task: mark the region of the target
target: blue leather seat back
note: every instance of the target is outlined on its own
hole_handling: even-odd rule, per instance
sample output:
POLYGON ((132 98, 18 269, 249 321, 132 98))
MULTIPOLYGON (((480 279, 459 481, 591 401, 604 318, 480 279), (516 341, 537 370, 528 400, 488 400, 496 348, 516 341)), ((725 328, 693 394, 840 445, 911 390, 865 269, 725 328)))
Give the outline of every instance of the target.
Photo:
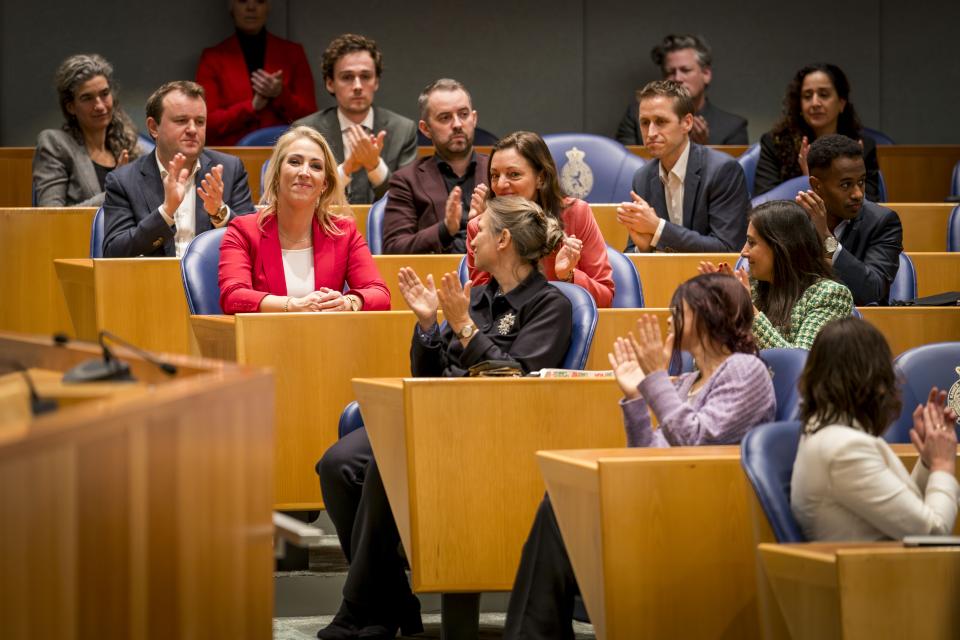
POLYGON ((911 300, 917 297, 917 285, 916 272, 912 261, 906 253, 901 252, 899 256, 899 267, 896 275, 891 285, 889 294, 890 300, 911 300))
POLYGON ((876 144, 881 145, 892 145, 896 144, 888 135, 878 130, 864 127, 862 130, 863 134, 873 139, 876 144))
POLYGON ((218 273, 221 243, 226 231, 226 226, 199 234, 188 245, 181 260, 181 271, 189 312, 194 315, 218 315, 223 313, 219 300, 220 295, 218 273))
POLYGON ((759 143, 755 143, 747 148, 747 149, 737 160, 743 170, 745 178, 749 197, 753 197, 754 186, 757 168, 760 155, 760 147, 759 143))
POLYGON ((741 442, 741 464, 754 489, 759 502, 766 515, 778 543, 807 542, 794 517, 790 505, 790 487, 793 466, 797 451, 800 429, 800 421, 780 421, 758 426, 750 430, 741 442))
POLYGON ((142 156, 152 152, 155 148, 156 144, 153 138, 143 133, 138 133, 138 146, 142 156))
POLYGON ((290 127, 286 125, 275 125, 277 126, 266 127, 249 133, 240 138, 237 142, 235 146, 266 146, 271 147, 275 145, 277 141, 290 127))
POLYGON ((373 203, 370 208, 368 215, 367 226, 367 243, 372 255, 379 255, 383 253, 383 223, 385 208, 388 201, 388 194, 385 194, 382 198, 373 203))
POLYGON ((951 196, 960 196, 960 160, 955 165, 953 169, 951 184, 951 196))
POLYGON ((562 188, 567 195, 596 203, 612 203, 628 200, 633 174, 645 163, 642 159, 634 155, 618 142, 606 137, 588 134, 554 134, 543 137, 556 164, 562 188))
POLYGON ((103 207, 100 207, 95 214, 92 223, 89 252, 90 258, 103 258, 103 245, 105 232, 104 229, 104 212, 103 207))
POLYGON ((952 387, 960 385, 960 342, 942 342, 925 345, 908 350, 896 357, 894 364, 898 371, 898 382, 901 394, 902 408, 900 416, 889 426, 883 437, 888 443, 910 443, 909 432, 913 425, 912 413, 917 406, 926 402, 931 388, 935 386, 941 390, 950 391, 952 387))
POLYGON ((458 274, 461 284, 461 285, 465 285, 469 277, 469 271, 467 261, 467 257, 468 256, 464 255, 459 264, 458 269, 458 274))
POLYGON ((269 166, 269 158, 261 165, 260 176, 260 193, 256 195, 258 198, 262 198, 266 188, 266 177, 269 166))
POLYGON ((878 202, 888 202, 888 194, 884 176, 882 171, 878 169, 878 202))
POLYGON ((551 281, 550 284, 558 288, 570 301, 573 307, 572 311, 573 323, 570 346, 561 367, 567 369, 583 369, 586 364, 598 319, 598 311, 593 297, 584 289, 578 285, 564 282, 551 281))
POLYGON ((947 229, 947 252, 960 252, 960 204, 956 208, 955 206, 949 215, 947 229))
POLYGON ((641 281, 635 265, 627 256, 608 245, 607 250, 608 259, 612 269, 612 274, 615 286, 615 292, 612 303, 612 308, 642 308, 644 304, 641 281))
POLYGON ((780 421, 797 419, 800 406, 800 396, 798 388, 798 382, 807 358, 808 351, 803 349, 775 348, 760 350, 760 357, 772 371, 772 380, 776 401, 776 407, 775 420, 780 421))
POLYGON ((342 438, 346 435, 364 426, 364 422, 360 412, 359 402, 353 401, 346 406, 342 412, 338 422, 338 438, 342 438))
POLYGON ((811 189, 808 176, 799 176, 790 179, 778 185, 769 191, 761 195, 751 198, 751 205, 752 208, 769 201, 778 200, 785 200, 794 201, 798 191, 811 189))

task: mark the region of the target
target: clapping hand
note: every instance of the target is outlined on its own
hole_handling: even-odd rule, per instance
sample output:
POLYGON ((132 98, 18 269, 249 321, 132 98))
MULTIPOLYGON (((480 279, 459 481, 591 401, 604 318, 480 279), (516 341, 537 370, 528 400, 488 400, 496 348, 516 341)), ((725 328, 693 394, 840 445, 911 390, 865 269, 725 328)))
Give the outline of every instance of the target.
POLYGON ((186 192, 188 179, 191 172, 184 166, 186 162, 186 155, 177 152, 167 166, 167 175, 163 178, 164 198, 163 206, 168 216, 172 217, 181 204, 186 192))
POLYGON ((471 281, 462 286, 457 273, 450 272, 443 275, 441 279, 441 285, 436 293, 446 321, 455 333, 459 333, 464 326, 471 323, 469 313, 471 281))
POLYGON ((920 454, 924 464, 932 471, 945 471, 953 475, 955 471, 957 441, 955 424, 958 417, 952 408, 946 407, 946 394, 935 387, 931 389, 926 405, 918 405, 913 414, 913 428, 910 432, 911 441, 920 454))
POLYGON ((445 210, 444 223, 448 231, 451 236, 455 235, 460 231, 462 215, 462 191, 460 186, 455 186, 449 193, 445 206, 445 210))
POLYGON ((656 371, 666 371, 668 367, 673 348, 674 337, 672 322, 669 322, 669 331, 666 339, 662 339, 658 320, 654 315, 645 314, 638 319, 636 324, 637 334, 635 345, 637 359, 645 374, 649 375, 656 371))
POLYGON ((807 137, 805 136, 802 138, 800 151, 798 155, 798 161, 802 174, 809 177, 809 170, 807 160, 810 144, 807 137))
POLYGON ((630 400, 638 398, 640 394, 638 387, 645 377, 644 370, 640 367, 637 355, 639 348, 632 333, 627 338, 619 337, 615 340, 612 353, 607 354, 617 381, 625 397, 630 400))
POLYGON ((224 183, 222 178, 223 170, 223 164, 218 164, 209 171, 201 182, 201 187, 197 187, 197 193, 203 203, 204 210, 211 216, 216 216, 220 208, 223 204, 224 183))
POLYGON ((415 314, 422 329, 426 331, 432 328, 437 321, 437 313, 439 305, 438 293, 434 283, 432 274, 427 275, 425 285, 414 270, 408 267, 404 267, 399 270, 398 279, 399 289, 407 304, 415 314))
POLYGON ((489 189, 486 184, 480 183, 475 187, 471 196, 469 212, 468 213, 468 220, 472 219, 482 214, 486 207, 486 200, 489 189))
POLYGON ((560 249, 555 260, 555 272, 558 279, 567 281, 571 273, 577 266, 581 257, 583 242, 574 235, 565 236, 560 249))
POLYGON ((693 125, 689 135, 692 141, 698 144, 707 145, 709 140, 709 125, 705 118, 699 114, 693 117, 693 125))
POLYGON ((375 170, 380 161, 380 157, 387 131, 381 131, 375 136, 369 134, 359 125, 353 125, 347 131, 347 135, 350 151, 344 163, 344 171, 349 175, 363 168, 369 172, 375 170))

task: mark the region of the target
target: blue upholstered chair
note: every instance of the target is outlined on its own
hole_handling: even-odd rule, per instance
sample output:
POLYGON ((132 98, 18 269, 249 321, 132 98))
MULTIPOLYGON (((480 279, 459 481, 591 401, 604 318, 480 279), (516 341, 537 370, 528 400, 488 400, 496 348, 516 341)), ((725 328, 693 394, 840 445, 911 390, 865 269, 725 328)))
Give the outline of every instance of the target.
POLYGON ((951 189, 950 194, 955 197, 960 195, 960 160, 955 165, 953 169, 952 177, 951 182, 951 189))
POLYGON ((543 136, 557 166, 562 186, 566 194, 594 203, 610 203, 628 200, 634 173, 645 164, 644 160, 633 154, 617 141, 601 136, 586 134, 556 134, 543 136))
POLYGON ((342 412, 338 422, 338 438, 342 438, 346 435, 364 426, 364 422, 360 412, 359 402, 353 401, 346 406, 342 412))
POLYGON ((151 152, 155 149, 156 144, 153 138, 148 135, 143 133, 138 133, 138 146, 142 156, 151 152))
POLYGON ((290 128, 286 125, 276 125, 278 126, 265 127, 249 133, 240 138, 237 142, 235 146, 266 146, 271 147, 275 145, 279 137, 290 128))
MULTIPOLYGON (((494 134, 482 128, 476 127, 474 135, 474 146, 494 146, 500 138, 494 134)), ((434 143, 419 130, 417 132, 417 146, 432 147, 434 143)))
POLYGON ((89 252, 90 258, 103 258, 103 245, 105 232, 104 229, 104 211, 102 206, 96 212, 93 219, 91 230, 89 252))
POLYGON ((785 200, 794 201, 798 191, 811 189, 808 176, 799 176, 790 179, 778 185, 769 191, 761 195, 756 196, 751 199, 751 207, 755 207, 766 202, 777 200, 785 200))
POLYGON ((627 256, 608 245, 607 250, 608 259, 612 269, 612 274, 615 286, 615 292, 612 303, 612 308, 640 308, 644 306, 642 286, 638 272, 635 265, 627 256))
POLYGON ((223 313, 219 300, 219 292, 218 269, 221 243, 226 231, 226 226, 199 234, 188 245, 181 260, 181 271, 189 312, 193 315, 218 315, 223 313))
POLYGON ((806 542, 805 538, 799 525, 794 518, 790 505, 790 486, 793 466, 797 451, 800 429, 800 421, 780 421, 758 426, 750 430, 741 443, 741 464, 754 489, 778 543, 806 542))
POLYGON ((462 286, 466 283, 469 278, 469 271, 467 263, 467 257, 468 256, 464 255, 459 264, 458 269, 458 275, 462 286))
POLYGON ((877 145, 894 145, 896 144, 889 136, 882 132, 874 129, 864 127, 862 130, 863 134, 873 139, 877 145))
POLYGON ((947 252, 960 252, 960 204, 956 207, 954 207, 949 216, 947 227, 947 252))
POLYGON ((897 273, 891 285, 889 295, 890 300, 912 300, 917 297, 917 283, 916 272, 912 261, 906 253, 901 252, 899 256, 899 265, 897 273))
POLYGON ((743 170, 746 182, 749 197, 753 196, 754 187, 757 168, 760 155, 760 147, 759 143, 755 143, 747 148, 747 149, 737 160, 743 170))
POLYGON ((549 283, 558 288, 571 302, 573 309, 573 327, 570 346, 561 367, 567 369, 583 369, 587 361, 598 319, 598 311, 594 299, 586 290, 579 286, 571 283, 553 281, 549 283))
POLYGON ((388 200, 388 193, 372 204, 368 213, 367 228, 366 232, 367 236, 367 243, 372 254, 379 255, 383 253, 383 223, 385 210, 388 200))
POLYGON ((799 411, 800 397, 798 387, 798 382, 807 358, 808 351, 803 349, 775 348, 760 350, 760 357, 771 370, 773 375, 772 380, 776 401, 776 407, 775 420, 779 421, 796 419, 799 411))
POLYGON ((266 180, 266 176, 269 165, 269 158, 265 160, 261 167, 260 174, 260 193, 255 195, 258 199, 262 197, 265 190, 266 180))
POLYGON ((878 202, 889 202, 888 193, 883 173, 881 170, 878 170, 878 202))
POLYGON ((896 357, 894 363, 897 368, 902 402, 901 414, 888 428, 883 437, 888 443, 910 443, 909 432, 912 426, 912 413, 918 404, 925 403, 931 388, 935 386, 942 390, 949 391, 953 385, 960 384, 960 374, 956 371, 960 363, 960 342, 943 342, 924 345, 908 350, 896 357))

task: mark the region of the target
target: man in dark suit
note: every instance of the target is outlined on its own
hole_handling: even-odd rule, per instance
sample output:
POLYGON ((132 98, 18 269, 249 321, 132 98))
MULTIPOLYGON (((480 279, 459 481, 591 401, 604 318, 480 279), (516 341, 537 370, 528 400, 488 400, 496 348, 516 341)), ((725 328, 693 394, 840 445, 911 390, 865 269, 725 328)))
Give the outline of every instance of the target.
POLYGON ((432 253, 465 253, 471 199, 477 186, 478 198, 482 197, 487 178, 489 157, 475 153, 473 146, 478 113, 473 109, 470 94, 459 81, 444 78, 427 85, 419 98, 420 119, 419 128, 434 143, 434 156, 423 157, 394 173, 389 182, 389 197, 384 215, 383 244, 385 253, 409 254, 432 253))
POLYGON ((361 35, 345 34, 333 40, 322 55, 322 70, 327 91, 336 98, 337 105, 297 120, 294 124, 311 126, 325 137, 339 165, 338 170, 346 182, 349 203, 360 204, 372 203, 386 192, 391 173, 415 160, 417 152, 416 124, 411 120, 384 108, 373 106, 373 99, 378 88, 382 69, 382 54, 374 41, 361 35))
POLYGON ((187 80, 165 83, 151 95, 146 104, 147 128, 156 143, 155 151, 109 173, 105 184, 103 253, 105 257, 180 256, 194 236, 205 231, 226 225, 231 215, 248 213, 254 210, 244 167, 236 157, 204 149, 207 117, 203 87, 187 80))
MULTIPOLYGON (((739 116, 720 109, 707 100, 706 91, 712 79, 712 52, 706 41, 701 36, 672 34, 665 37, 662 43, 651 51, 652 61, 661 69, 664 79, 676 80, 685 86, 693 100, 695 109, 694 124, 690 134, 690 139, 699 144, 722 145, 748 145, 747 120, 739 116)), ((626 145, 643 145, 637 119, 638 103, 635 99, 630 104, 618 128, 617 140, 626 145)))
POLYGON ((798 193, 796 200, 808 213, 824 243, 824 251, 832 261, 835 274, 851 290, 856 305, 887 304, 891 284, 899 269, 899 255, 902 251, 902 226, 897 212, 865 200, 866 171, 862 146, 857 142, 841 134, 818 137, 810 147, 807 158, 812 190, 798 193))
POLYGON ((630 236, 626 251, 709 252, 738 252, 745 242, 749 202, 744 174, 739 164, 730 156, 692 142, 688 137, 694 121, 692 99, 682 84, 672 80, 653 81, 639 92, 639 122, 644 144, 654 159, 636 172, 633 182, 632 202, 624 202, 618 209, 618 221, 626 227, 630 236))

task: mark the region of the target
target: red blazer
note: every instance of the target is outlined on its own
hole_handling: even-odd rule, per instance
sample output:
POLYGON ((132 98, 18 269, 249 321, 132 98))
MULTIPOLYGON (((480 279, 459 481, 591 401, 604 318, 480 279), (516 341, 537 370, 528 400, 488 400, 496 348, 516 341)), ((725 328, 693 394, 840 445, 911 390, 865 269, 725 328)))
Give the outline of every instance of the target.
POLYGON ((255 112, 252 105, 253 92, 245 60, 236 35, 230 37, 216 46, 204 49, 197 68, 196 81, 204 87, 208 112, 206 144, 210 146, 232 146, 245 134, 264 127, 288 124, 317 110, 313 78, 303 47, 299 44, 276 37, 268 33, 265 53, 264 70, 270 72, 283 70, 283 90, 279 96, 271 100, 265 108, 255 112))
MULTIPOLYGON (((258 311, 262 299, 269 294, 285 296, 287 292, 276 216, 268 217, 261 231, 256 214, 235 217, 230 223, 224 236, 220 251, 219 273, 220 303, 224 313, 229 314, 258 311)), ((390 310, 390 293, 379 273, 364 239, 358 232, 354 220, 350 218, 337 219, 335 223, 344 234, 332 236, 321 230, 318 219, 313 217, 313 236, 315 289, 322 287, 343 291, 345 282, 350 284, 349 292, 363 299, 363 311, 390 310)))
MULTIPOLYGON (((611 267, 607 255, 605 242, 588 203, 578 199, 568 198, 565 202, 566 208, 561 212, 565 235, 574 235, 583 242, 580 260, 574 271, 573 282, 587 290, 596 302, 598 308, 607 308, 611 306, 614 293, 614 284, 611 267)), ((472 241, 478 230, 479 220, 475 218, 468 223, 467 242, 467 260, 470 278, 474 285, 483 284, 491 278, 488 273, 477 270, 474 264, 472 241)), ((555 263, 559 248, 541 260, 544 273, 548 280, 556 280, 555 263)))

